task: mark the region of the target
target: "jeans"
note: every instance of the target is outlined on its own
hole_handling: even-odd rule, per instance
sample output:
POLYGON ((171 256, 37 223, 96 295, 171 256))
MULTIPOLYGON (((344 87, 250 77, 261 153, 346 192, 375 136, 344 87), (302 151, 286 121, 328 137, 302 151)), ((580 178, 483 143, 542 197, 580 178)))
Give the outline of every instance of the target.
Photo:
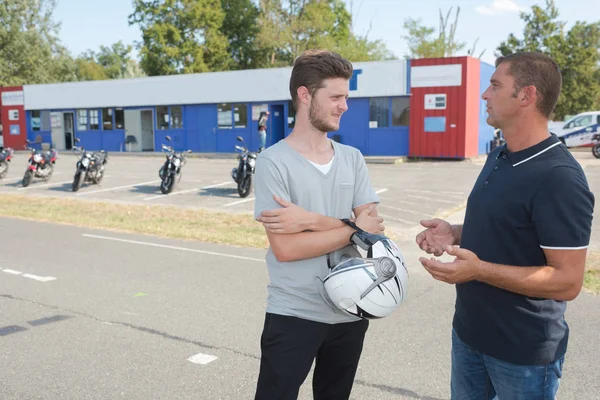
POLYGON ((452 332, 451 399, 464 400, 547 400, 554 399, 559 387, 563 367, 564 357, 551 364, 526 366, 508 363, 485 355, 476 351, 462 342, 454 330, 452 332))
POLYGON ((263 131, 259 131, 259 138, 260 142, 259 143, 259 147, 260 149, 264 149, 266 145, 266 130, 261 130, 263 131))

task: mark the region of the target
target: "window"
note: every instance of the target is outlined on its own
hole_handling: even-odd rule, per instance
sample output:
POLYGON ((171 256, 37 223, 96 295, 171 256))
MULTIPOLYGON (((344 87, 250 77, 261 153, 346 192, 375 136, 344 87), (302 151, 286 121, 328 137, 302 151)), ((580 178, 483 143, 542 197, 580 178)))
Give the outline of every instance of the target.
POLYGON ((218 104, 218 129, 232 129, 232 105, 229 103, 218 104))
POLYGON ((293 101, 289 101, 288 104, 288 117, 287 121, 288 125, 288 128, 294 128, 295 124, 296 111, 294 107, 293 101))
POLYGON ((247 105, 242 103, 238 104, 234 104, 233 110, 234 124, 236 128, 245 128, 247 125, 247 105))
POLYGON ((89 112, 90 130, 99 130, 99 113, 97 109, 90 109, 89 112))
POLYGON ((398 97, 396 98, 392 98, 392 126, 409 126, 410 112, 410 97, 398 97))
POLYGON ((121 108, 116 108, 115 111, 115 125, 116 129, 124 129, 124 110, 121 108))
POLYGON ((169 114, 168 107, 164 106, 160 107, 157 107, 157 128, 161 130, 169 129, 169 114))
POLYGON ((389 105, 389 98, 371 98, 369 101, 370 108, 369 127, 372 128, 379 128, 388 127, 389 105))
POLYGON ((87 126, 88 121, 87 114, 87 110, 77 110, 77 117, 78 123, 77 127, 78 131, 85 131, 88 129, 87 126))
POLYGON ((583 127, 588 126, 593 124, 592 115, 586 115, 577 118, 565 126, 566 129, 574 128, 579 127, 583 127))
POLYGON ((101 110, 103 111, 102 112, 103 130, 112 130, 113 128, 113 120, 112 122, 113 109, 111 108, 105 108, 101 110))
POLYGON ((31 127, 32 131, 40 131, 41 127, 41 113, 38 109, 37 111, 31 111, 31 127))
POLYGON ((170 107, 171 113, 171 129, 180 129, 183 127, 182 118, 182 113, 181 106, 172 106, 170 107))

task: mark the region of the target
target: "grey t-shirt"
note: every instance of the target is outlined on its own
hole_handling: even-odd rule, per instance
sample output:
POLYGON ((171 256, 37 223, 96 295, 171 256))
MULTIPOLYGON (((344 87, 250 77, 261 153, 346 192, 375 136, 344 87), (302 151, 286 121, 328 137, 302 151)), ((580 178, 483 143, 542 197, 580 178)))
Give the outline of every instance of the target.
MULTIPOLYGON (((372 188, 365 161, 358 149, 332 141, 335 155, 330 169, 326 175, 284 141, 282 140, 276 144, 261 152, 256 163, 255 178, 255 218, 263 211, 282 207, 273 198, 274 194, 303 208, 308 211, 335 218, 351 218, 353 208, 370 203, 378 203, 379 199, 372 188)), ((354 321, 360 319, 334 309, 323 300, 320 294, 321 281, 329 272, 326 255, 292 262, 279 262, 269 247, 266 258, 270 281, 268 288, 267 312, 277 314, 297 317, 314 321, 333 324, 354 321)))

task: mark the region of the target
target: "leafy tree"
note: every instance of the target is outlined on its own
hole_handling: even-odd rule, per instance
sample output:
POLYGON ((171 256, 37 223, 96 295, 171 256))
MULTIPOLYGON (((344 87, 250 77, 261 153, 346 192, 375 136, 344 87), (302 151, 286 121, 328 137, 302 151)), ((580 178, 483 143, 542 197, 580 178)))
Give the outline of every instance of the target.
POLYGON ((75 79, 75 64, 65 48, 61 44, 58 38, 58 31, 61 26, 53 21, 53 13, 55 6, 55 0, 1 0, 0 5, 0 86, 57 82, 75 79))
POLYGON ((230 67, 231 58, 228 52, 228 44, 227 39, 221 30, 225 14, 221 6, 221 0, 134 0, 134 11, 129 17, 129 25, 139 25, 142 33, 142 41, 139 45, 141 59, 140 64, 145 73, 151 76, 226 70, 230 67))
POLYGON ((530 13, 522 12, 520 16, 525 24, 522 40, 511 33, 506 41, 502 42, 497 50, 497 56, 510 54, 523 51, 537 51, 548 55, 554 59, 561 69, 563 80, 563 85, 560 97, 554 112, 553 119, 562 119, 566 116, 593 109, 600 106, 600 22, 592 23, 577 22, 570 30, 566 31, 565 22, 558 20, 559 13, 554 0, 546 0, 545 9, 538 6, 533 6, 530 13))
POLYGON ((221 6, 225 14, 222 25, 220 29, 221 33, 226 36, 229 44, 229 50, 232 60, 231 69, 248 69, 257 67, 260 57, 265 54, 257 47, 256 38, 260 29, 257 22, 259 11, 258 7, 250 0, 221 0, 221 6))

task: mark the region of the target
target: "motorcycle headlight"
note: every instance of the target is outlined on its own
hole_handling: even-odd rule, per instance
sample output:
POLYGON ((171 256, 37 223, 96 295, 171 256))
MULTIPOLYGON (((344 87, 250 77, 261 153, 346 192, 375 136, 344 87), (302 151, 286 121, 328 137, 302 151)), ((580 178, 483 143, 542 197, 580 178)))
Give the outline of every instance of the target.
POLYGON ((249 161, 249 165, 252 167, 256 166, 255 165, 256 160, 254 158, 250 158, 249 161))
POLYGON ((85 158, 82 160, 82 164, 84 167, 88 167, 90 163, 90 159, 89 158, 85 158))
POLYGON ((173 160, 173 162, 176 167, 179 167, 181 163, 181 160, 177 158, 173 160))
POLYGON ((34 162, 38 163, 42 161, 42 156, 39 154, 35 154, 33 158, 34 162))

